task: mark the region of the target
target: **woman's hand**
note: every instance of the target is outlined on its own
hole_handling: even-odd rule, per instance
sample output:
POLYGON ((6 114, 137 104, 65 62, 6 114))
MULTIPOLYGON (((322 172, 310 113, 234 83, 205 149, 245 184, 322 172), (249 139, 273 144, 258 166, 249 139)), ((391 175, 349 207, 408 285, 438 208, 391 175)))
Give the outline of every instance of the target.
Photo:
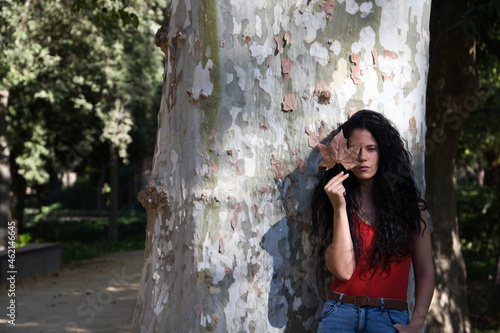
POLYGON ((422 331, 423 325, 412 325, 411 323, 408 325, 396 324, 394 325, 398 331, 398 332, 403 333, 419 333, 422 331))
POLYGON ((346 201, 344 197, 346 193, 346 189, 343 185, 343 181, 348 178, 349 174, 341 172, 330 180, 325 186, 324 189, 328 196, 333 207, 333 223, 332 240, 330 244, 325 250, 326 265, 330 272, 337 278, 341 280, 346 281, 351 278, 356 266, 354 254, 353 244, 350 231, 346 208, 346 201))
POLYGON ((356 266, 352 239, 350 234, 349 221, 347 216, 345 195, 346 191, 342 183, 349 175, 341 172, 330 180, 325 186, 324 189, 328 196, 333 207, 333 224, 332 239, 330 244, 325 250, 325 257, 328 270, 337 278, 341 280, 346 281, 351 278, 356 266))
POLYGON ((346 207, 346 202, 344 197, 346 193, 345 187, 343 185, 343 181, 348 178, 349 174, 347 173, 341 172, 334 177, 325 185, 324 189, 328 196, 333 206, 334 210, 341 209, 346 207))
POLYGON ((404 325, 398 324, 394 325, 400 333, 420 333, 424 325, 429 306, 431 302, 434 288, 434 269, 433 264, 430 231, 430 227, 426 211, 421 211, 421 223, 422 233, 414 236, 412 260, 415 274, 415 306, 412 316, 408 325, 404 325))
POLYGON ((402 325, 396 324, 395 327, 401 332, 420 333, 425 323, 425 319, 432 299, 434 287, 434 270, 432 256, 432 252, 430 232, 430 227, 426 211, 421 211, 421 223, 422 233, 414 236, 413 247, 412 260, 415 276, 415 305, 414 310, 408 325, 402 325))

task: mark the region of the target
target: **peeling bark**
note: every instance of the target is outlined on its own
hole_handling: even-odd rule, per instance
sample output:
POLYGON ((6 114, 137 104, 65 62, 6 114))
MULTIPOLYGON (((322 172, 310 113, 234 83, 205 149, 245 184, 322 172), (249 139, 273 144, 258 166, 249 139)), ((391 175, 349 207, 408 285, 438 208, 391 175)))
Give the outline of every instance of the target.
POLYGON ((399 56, 398 55, 396 52, 388 50, 385 50, 383 51, 384 57, 388 57, 392 59, 398 59, 399 56))
POLYGON ((281 63, 284 81, 284 83, 285 83, 291 79, 290 75, 293 65, 288 59, 281 59, 281 63))
POLYGON ((283 105, 283 110, 286 111, 293 111, 298 108, 297 107, 298 102, 296 96, 293 94, 286 94, 284 98, 283 105))
POLYGON ((334 6, 334 0, 328 0, 324 2, 326 3, 320 5, 320 8, 328 14, 333 14, 334 6))
POLYGON ((158 186, 154 180, 150 179, 145 189, 141 190, 138 195, 138 199, 142 205, 149 213, 153 213, 159 208, 164 209, 169 203, 169 195, 165 188, 158 186))
POLYGON ((352 54, 350 57, 350 61, 355 64, 351 68, 351 78, 353 82, 355 85, 359 85, 363 84, 362 78, 361 78, 363 74, 361 68, 360 63, 361 65, 361 58, 359 54, 352 54))
POLYGON ((332 96, 331 92, 325 87, 326 82, 322 81, 320 83, 316 84, 313 95, 318 97, 318 102, 321 104, 330 104, 330 100, 332 96))

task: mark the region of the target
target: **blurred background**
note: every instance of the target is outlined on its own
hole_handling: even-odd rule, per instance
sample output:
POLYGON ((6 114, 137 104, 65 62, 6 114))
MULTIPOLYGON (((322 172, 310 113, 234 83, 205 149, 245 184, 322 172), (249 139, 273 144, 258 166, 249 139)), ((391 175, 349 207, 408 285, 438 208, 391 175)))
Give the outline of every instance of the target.
POLYGON ((111 251, 142 248, 144 244, 145 212, 137 200, 137 194, 147 179, 153 154, 162 84, 163 54, 154 44, 154 36, 159 27, 166 22, 165 12, 169 1, 135 1, 131 7, 120 1, 104 1, 94 11, 95 1, 0 1, 1 46, 0 61, 0 74, 3 97, 1 134, 4 139, 4 161, 9 168, 2 173, 11 177, 2 176, 2 204, 10 201, 10 205, 2 205, 5 215, 16 221, 20 246, 34 242, 60 242, 63 246, 63 262, 79 260, 111 251))
MULTIPOLYGON (((157 124, 156 116, 160 106, 164 63, 163 53, 154 44, 154 37, 157 30, 168 21, 167 8, 170 1, 92 1, 73 0, 15 1, 0 1, 0 130, 1 158, 0 211, 4 238, 8 221, 16 221, 17 234, 16 247, 42 243, 61 243, 63 265, 115 252, 144 249, 146 214, 137 199, 137 194, 147 181, 154 149, 157 124)), ((500 204, 500 28, 497 23, 500 16, 500 0, 467 2, 467 9, 449 28, 464 29, 467 36, 475 41, 476 59, 476 85, 477 108, 469 114, 460 135, 458 152, 456 156, 456 184, 457 212, 462 250, 467 269, 468 306, 473 325, 477 332, 500 332, 499 297, 493 299, 500 287, 500 204)))

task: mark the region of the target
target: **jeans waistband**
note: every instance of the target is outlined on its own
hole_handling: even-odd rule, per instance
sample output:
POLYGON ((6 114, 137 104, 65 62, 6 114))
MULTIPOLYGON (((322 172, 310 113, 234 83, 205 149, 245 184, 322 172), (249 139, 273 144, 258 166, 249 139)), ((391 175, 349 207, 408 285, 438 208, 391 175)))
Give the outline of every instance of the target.
POLYGON ((369 306, 383 308, 392 309, 402 311, 408 310, 408 305, 406 301, 389 299, 379 298, 371 298, 365 295, 360 295, 354 296, 342 294, 331 291, 329 294, 328 299, 338 302, 340 300, 341 303, 353 304, 361 307, 365 306, 369 306))

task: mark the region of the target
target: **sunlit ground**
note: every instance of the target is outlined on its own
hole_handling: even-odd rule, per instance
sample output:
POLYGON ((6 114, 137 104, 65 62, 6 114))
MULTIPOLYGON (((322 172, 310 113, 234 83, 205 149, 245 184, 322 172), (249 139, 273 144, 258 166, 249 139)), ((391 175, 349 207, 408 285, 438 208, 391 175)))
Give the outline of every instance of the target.
MULTIPOLYGON (((128 251, 109 255, 99 258, 81 261, 67 265, 58 272, 35 277, 25 278, 16 282, 15 302, 16 306, 15 326, 8 323, 9 318, 4 314, 0 317, 0 332, 7 328, 7 332, 72 332, 76 333, 113 332, 129 332, 132 321, 139 285, 140 273, 143 257, 143 251, 128 251)), ((4 310, 10 299, 7 295, 7 285, 1 284, 3 291, 0 296, 0 304, 4 310)))

